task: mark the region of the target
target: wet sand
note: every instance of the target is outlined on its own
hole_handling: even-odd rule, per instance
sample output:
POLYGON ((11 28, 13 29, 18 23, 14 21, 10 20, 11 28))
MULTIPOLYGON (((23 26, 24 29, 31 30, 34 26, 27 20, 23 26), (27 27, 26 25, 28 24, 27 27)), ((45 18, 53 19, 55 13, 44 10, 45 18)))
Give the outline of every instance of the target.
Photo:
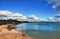
POLYGON ((17 34, 13 33, 7 33, 9 32, 5 33, 6 32, 2 33, 3 29, 6 29, 8 25, 1 25, 0 28, 0 39, 34 39, 32 37, 22 33, 21 32, 17 34))

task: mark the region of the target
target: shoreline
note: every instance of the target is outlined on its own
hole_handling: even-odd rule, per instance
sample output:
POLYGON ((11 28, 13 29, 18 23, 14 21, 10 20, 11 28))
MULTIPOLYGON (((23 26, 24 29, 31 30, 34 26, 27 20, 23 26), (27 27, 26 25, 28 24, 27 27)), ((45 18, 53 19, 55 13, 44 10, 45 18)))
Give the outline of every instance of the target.
MULTIPOLYGON (((0 33, 0 38, 1 39, 33 39, 33 37, 27 35, 22 33, 22 32, 16 34, 14 33, 4 33, 6 32, 3 33, 1 31, 3 31, 3 29, 6 29, 8 25, 9 24, 4 24, 6 25, 0 25, 0 31, 1 34, 2 33, 1 35, 0 33)), ((18 32, 19 32, 19 31, 18 30, 18 32)))

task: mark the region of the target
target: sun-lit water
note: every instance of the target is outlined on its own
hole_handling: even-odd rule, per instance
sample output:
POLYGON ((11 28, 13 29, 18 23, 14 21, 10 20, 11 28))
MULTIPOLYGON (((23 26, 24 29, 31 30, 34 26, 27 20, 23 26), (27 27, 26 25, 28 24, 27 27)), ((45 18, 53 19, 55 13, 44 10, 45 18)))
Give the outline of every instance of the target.
POLYGON ((33 37, 37 39, 60 39, 60 23, 52 22, 48 23, 50 22, 38 22, 36 23, 25 23, 17 25, 16 24, 16 28, 20 31, 33 37))

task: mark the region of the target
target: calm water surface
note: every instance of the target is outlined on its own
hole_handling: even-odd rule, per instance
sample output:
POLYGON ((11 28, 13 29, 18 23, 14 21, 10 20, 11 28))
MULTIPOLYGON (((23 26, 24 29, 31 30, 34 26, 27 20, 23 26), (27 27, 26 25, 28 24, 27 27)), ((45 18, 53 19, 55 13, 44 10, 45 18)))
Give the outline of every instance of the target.
POLYGON ((60 23, 56 23, 50 22, 51 23, 47 22, 48 23, 44 22, 45 23, 41 22, 36 22, 38 23, 25 23, 16 25, 16 28, 20 31, 33 37, 37 39, 60 39, 60 23))

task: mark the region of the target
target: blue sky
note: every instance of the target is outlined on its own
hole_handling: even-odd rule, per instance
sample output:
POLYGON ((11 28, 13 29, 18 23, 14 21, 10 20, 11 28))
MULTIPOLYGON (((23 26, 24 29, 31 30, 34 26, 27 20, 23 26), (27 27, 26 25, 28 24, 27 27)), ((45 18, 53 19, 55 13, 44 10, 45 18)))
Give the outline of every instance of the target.
POLYGON ((17 12, 22 14, 26 16, 33 15, 35 15, 39 17, 40 18, 48 18, 56 15, 57 13, 52 7, 52 5, 55 3, 48 4, 48 2, 44 0, 0 0, 0 10, 5 10, 13 12, 17 12))

